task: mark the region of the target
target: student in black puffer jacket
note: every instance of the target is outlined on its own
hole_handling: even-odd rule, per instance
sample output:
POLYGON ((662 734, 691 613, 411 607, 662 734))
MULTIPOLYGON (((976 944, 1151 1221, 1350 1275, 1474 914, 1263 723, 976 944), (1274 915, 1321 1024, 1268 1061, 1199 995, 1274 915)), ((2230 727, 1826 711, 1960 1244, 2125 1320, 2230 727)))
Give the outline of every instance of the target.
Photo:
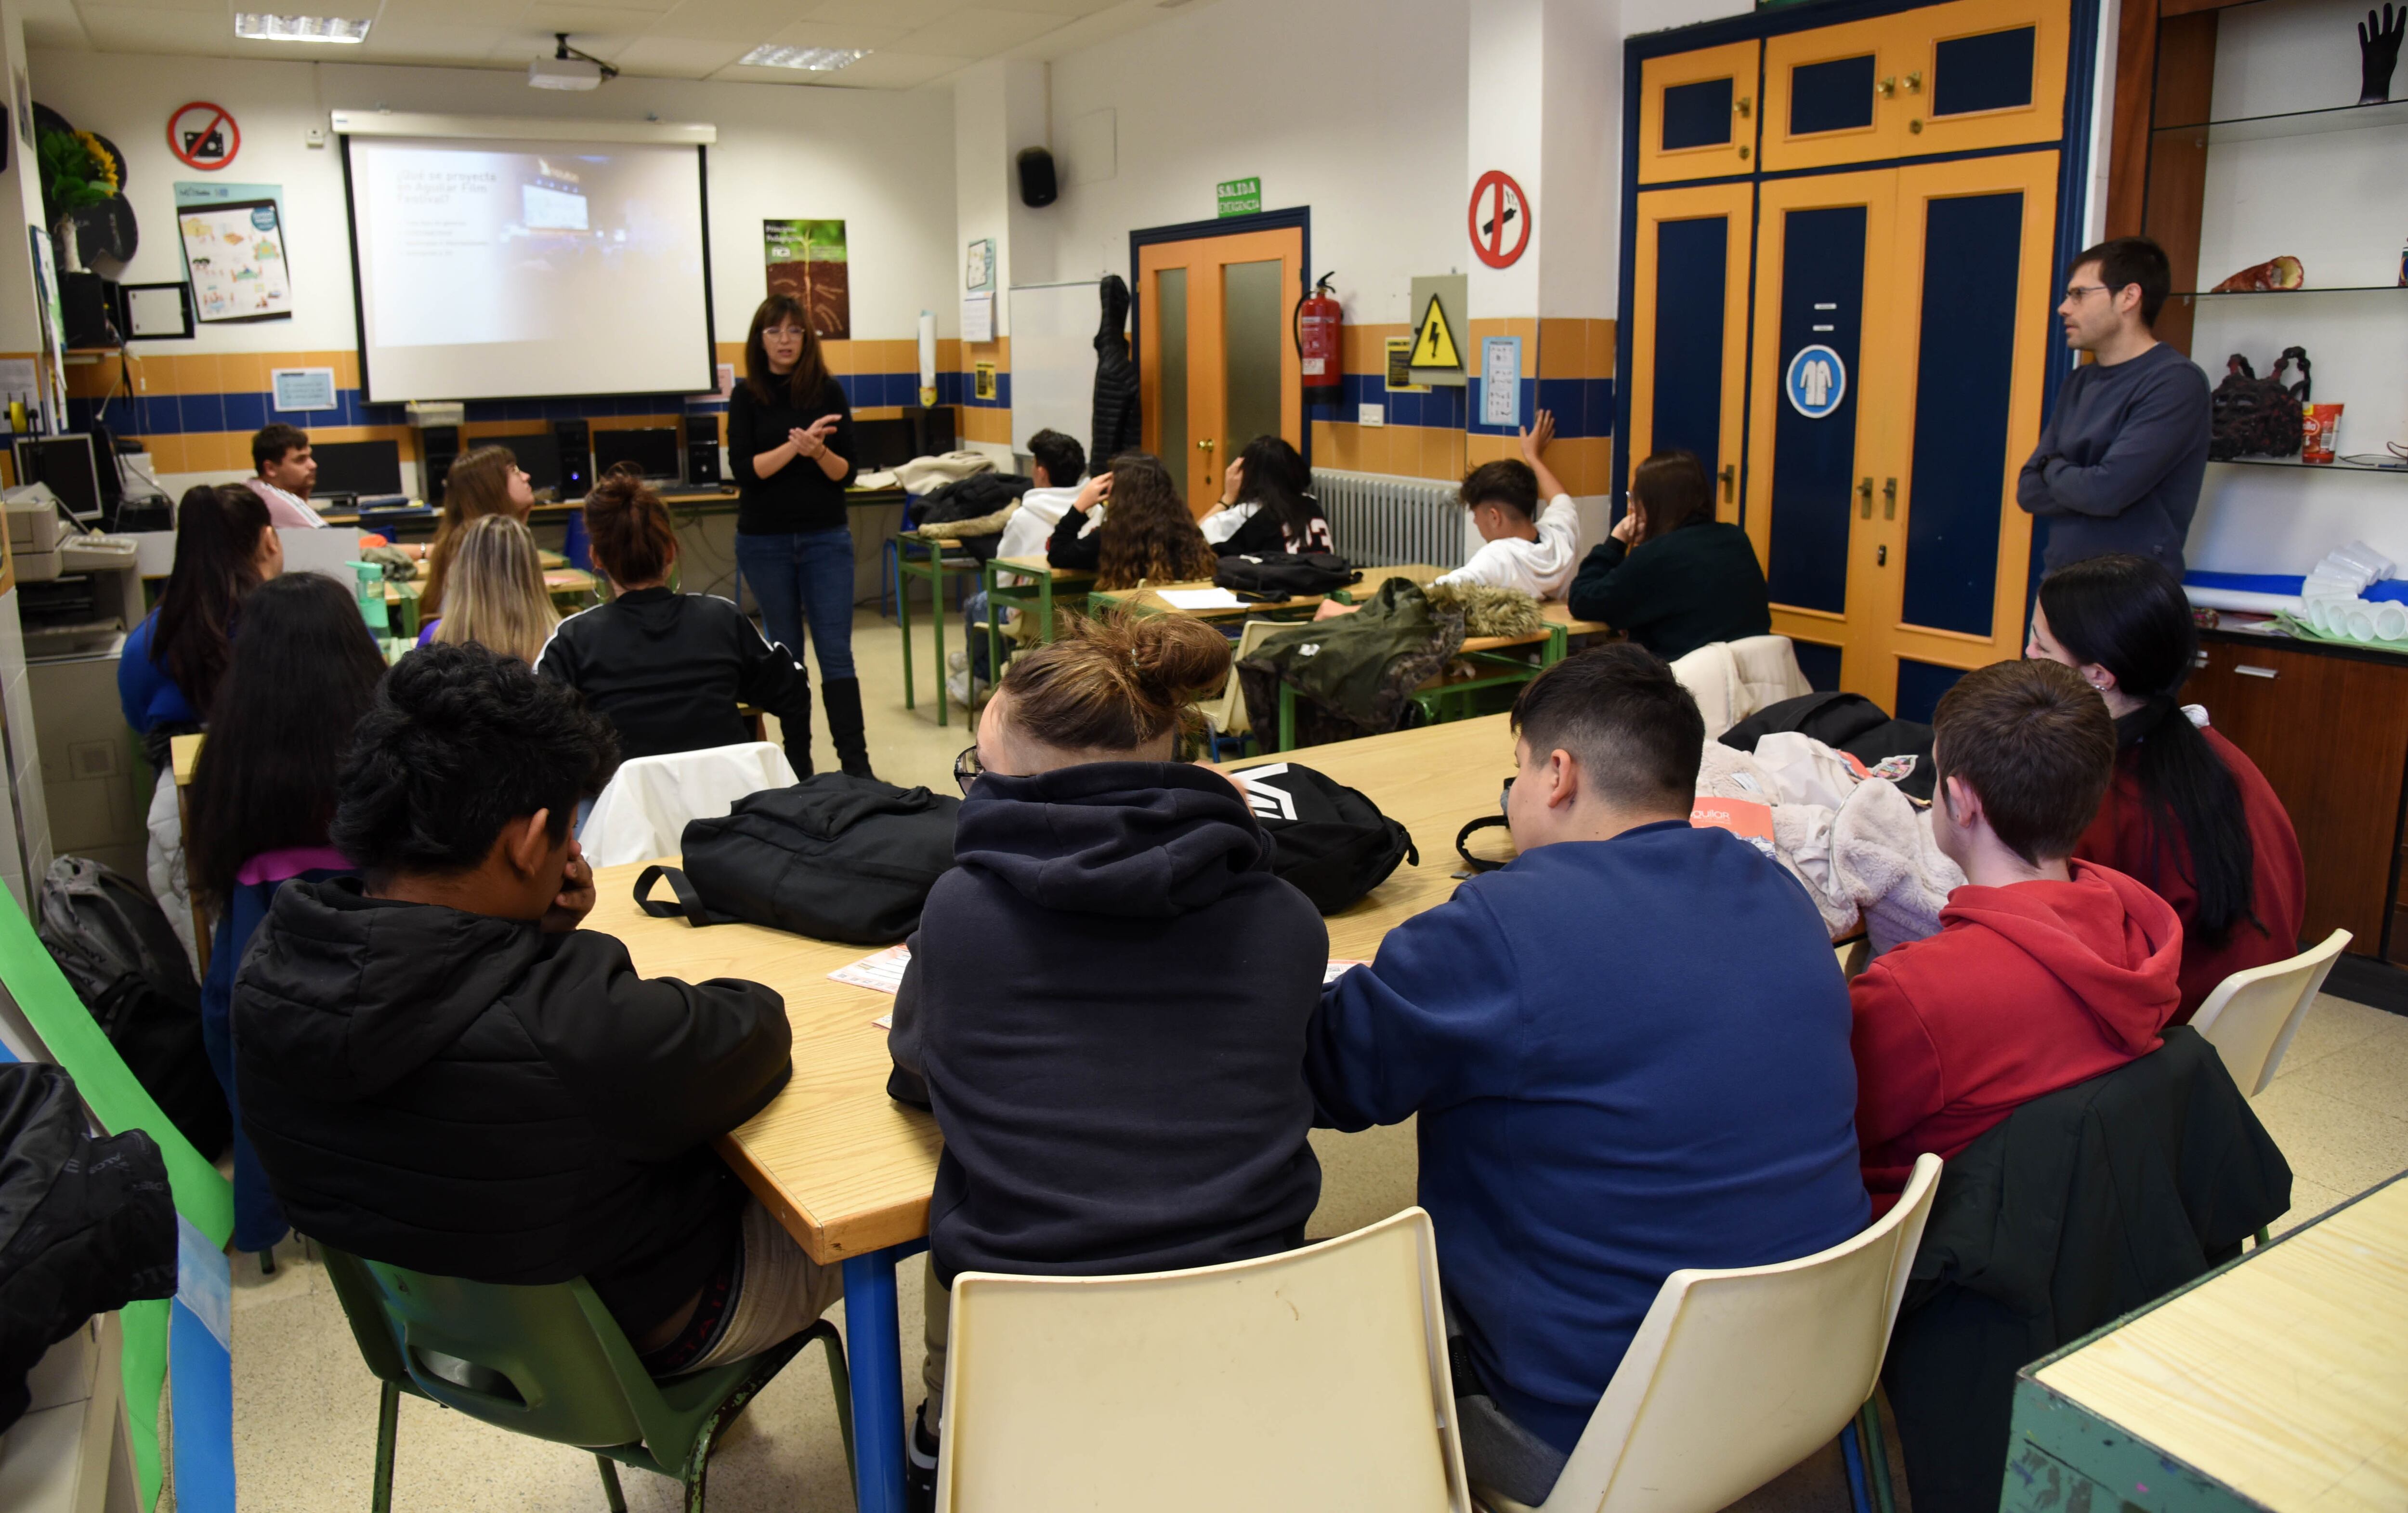
POLYGON ((956 838, 957 868, 939 880, 928 901, 893 1016, 891 1093, 933 1109, 945 1141, 930 1208, 927 1396, 910 1456, 915 1482, 933 1490, 950 1280, 961 1271, 1105 1275, 1180 1269, 1258 1257, 1298 1246, 1320 1190, 1302 1054, 1327 959, 1327 932, 1312 902, 1271 872, 1271 845, 1236 785, 1213 771, 1173 761, 1183 710, 1198 693, 1223 686, 1230 660, 1226 638, 1191 618, 1164 616, 1082 624, 1010 664, 959 768, 968 785, 956 838))

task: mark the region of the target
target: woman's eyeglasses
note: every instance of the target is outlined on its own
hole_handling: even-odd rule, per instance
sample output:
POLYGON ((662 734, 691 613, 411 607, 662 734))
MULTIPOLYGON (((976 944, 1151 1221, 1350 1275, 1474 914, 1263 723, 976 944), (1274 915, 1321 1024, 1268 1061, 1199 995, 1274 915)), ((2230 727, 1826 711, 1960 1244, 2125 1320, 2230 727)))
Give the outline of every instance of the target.
POLYGON ((963 794, 968 795, 975 780, 985 771, 979 758, 977 748, 974 743, 957 755, 952 771, 963 794))

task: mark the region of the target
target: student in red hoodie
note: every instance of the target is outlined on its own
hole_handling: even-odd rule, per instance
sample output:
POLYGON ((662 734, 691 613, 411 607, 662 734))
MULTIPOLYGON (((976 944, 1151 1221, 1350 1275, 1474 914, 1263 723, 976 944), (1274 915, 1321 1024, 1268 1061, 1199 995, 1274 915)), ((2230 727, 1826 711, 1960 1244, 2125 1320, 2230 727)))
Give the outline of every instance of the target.
POLYGON ((1877 1215, 1894 1203, 1920 1152, 1951 1159, 2025 1102, 2109 1072, 2155 1049, 2178 1003, 2182 929, 2171 905, 2125 873, 2071 857, 2104 795, 2115 762, 2115 727, 2098 693, 2061 663, 2037 660, 1996 664, 1969 673, 1941 699, 1935 717, 1934 839, 1969 879, 1950 895, 1938 935, 1892 949, 1852 983, 1852 1046, 1859 1076, 1856 1124, 1864 1176, 1877 1215))

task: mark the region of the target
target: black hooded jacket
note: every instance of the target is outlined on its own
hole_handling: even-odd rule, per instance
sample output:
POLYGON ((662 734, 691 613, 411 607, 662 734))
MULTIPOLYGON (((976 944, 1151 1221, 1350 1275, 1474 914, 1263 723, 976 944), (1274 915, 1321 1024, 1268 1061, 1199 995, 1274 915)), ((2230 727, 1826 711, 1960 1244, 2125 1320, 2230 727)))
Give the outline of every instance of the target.
POLYGON ((1320 1169, 1307 1139, 1313 1105, 1302 1074, 1306 1027, 1318 1002, 1328 942, 1320 915, 1301 893, 1270 872, 1270 844, 1238 792, 1214 771, 1186 765, 1116 762, 1077 766, 1028 778, 982 776, 959 813, 955 869, 938 880, 922 917, 890 1031, 895 1097, 933 1108, 945 1141, 930 1208, 930 1247, 940 1282, 966 1269, 1024 1274, 1101 1275, 1177 1269, 1253 1258, 1297 1246, 1319 1195, 1320 1169))
POLYGON ((506 1284, 549 1284, 584 1275, 630 1335, 640 1337, 694 1295, 728 1256, 746 1195, 710 1144, 765 1106, 789 1078, 791 1032, 780 995, 760 985, 724 978, 696 985, 638 976, 621 942, 595 930, 547 935, 533 925, 431 905, 370 900, 350 878, 284 886, 257 932, 232 991, 232 1028, 244 1124, 286 1212, 298 1231, 364 1257, 426 1273, 506 1284))
POLYGON ((619 737, 622 756, 631 758, 738 743, 753 738, 737 705, 747 702, 780 717, 789 758, 798 773, 810 771, 810 701, 808 676, 791 650, 767 641, 734 603, 715 596, 680 593, 664 586, 635 590, 562 621, 535 660, 535 672, 580 690, 592 709, 609 718, 619 737))
POLYGON ((1130 290, 1118 275, 1106 275, 1100 281, 1101 319, 1094 344, 1098 354, 1092 414, 1092 444, 1089 454, 1091 471, 1102 472, 1112 458, 1142 447, 1140 377, 1125 329, 1130 304, 1130 290))

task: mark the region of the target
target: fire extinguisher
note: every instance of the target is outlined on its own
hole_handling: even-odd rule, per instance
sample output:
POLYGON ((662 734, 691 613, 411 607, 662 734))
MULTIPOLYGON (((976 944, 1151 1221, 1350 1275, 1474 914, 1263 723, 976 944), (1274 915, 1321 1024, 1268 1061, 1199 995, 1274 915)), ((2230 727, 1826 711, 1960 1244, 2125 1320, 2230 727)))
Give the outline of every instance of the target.
POLYGON ((1323 274, 1312 293, 1300 298, 1292 313, 1292 333, 1299 358, 1304 404, 1340 406, 1343 396, 1342 317, 1340 302, 1329 293, 1334 272, 1323 274))

